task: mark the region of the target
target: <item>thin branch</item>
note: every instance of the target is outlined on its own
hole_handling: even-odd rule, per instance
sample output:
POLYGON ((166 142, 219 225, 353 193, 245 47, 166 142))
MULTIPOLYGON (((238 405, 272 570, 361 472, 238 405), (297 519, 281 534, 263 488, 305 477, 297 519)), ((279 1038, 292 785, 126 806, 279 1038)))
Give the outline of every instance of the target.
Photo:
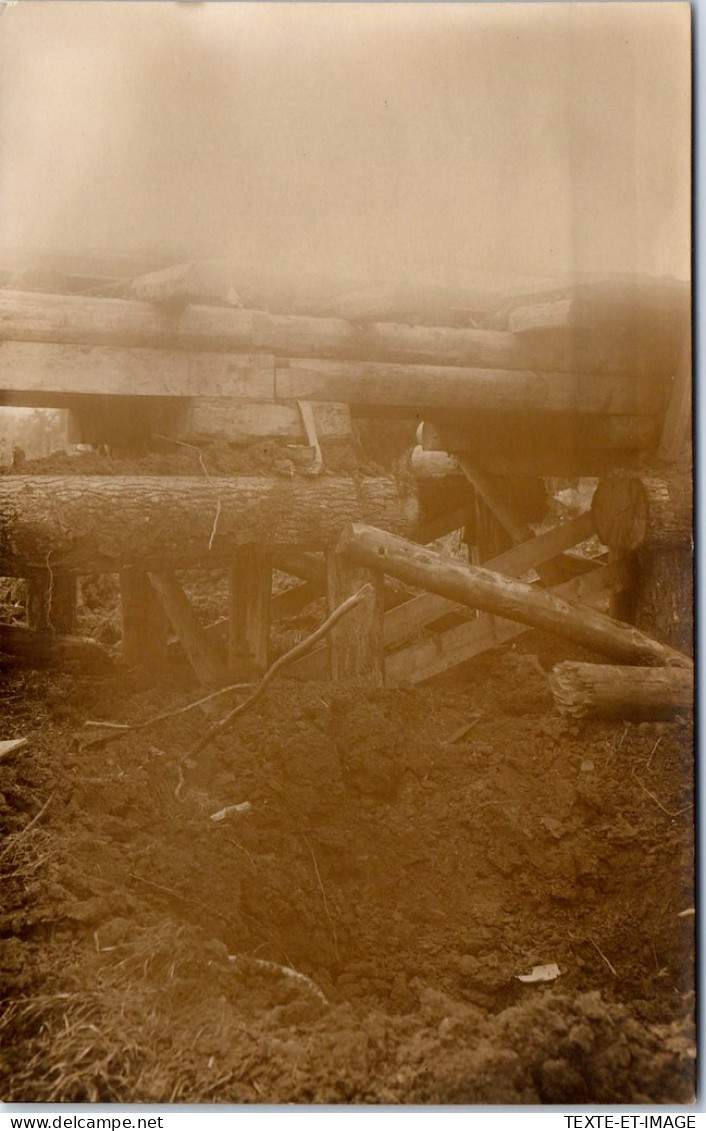
POLYGON ((89 744, 92 745, 104 744, 122 736, 124 732, 139 730, 149 726, 187 712, 229 692, 241 690, 252 687, 253 683, 239 683, 229 685, 176 709, 158 714, 140 722, 127 724, 92 720, 87 721, 83 724, 85 728, 102 728, 119 732, 112 735, 102 736, 89 744))
POLYGON ((360 590, 337 607, 320 627, 307 638, 278 659, 266 672, 253 694, 236 707, 218 723, 213 725, 194 745, 185 755, 185 759, 190 759, 199 753, 232 724, 236 718, 254 705, 261 697, 269 684, 281 669, 306 653, 328 633, 341 618, 362 602, 373 588, 367 582, 360 590))

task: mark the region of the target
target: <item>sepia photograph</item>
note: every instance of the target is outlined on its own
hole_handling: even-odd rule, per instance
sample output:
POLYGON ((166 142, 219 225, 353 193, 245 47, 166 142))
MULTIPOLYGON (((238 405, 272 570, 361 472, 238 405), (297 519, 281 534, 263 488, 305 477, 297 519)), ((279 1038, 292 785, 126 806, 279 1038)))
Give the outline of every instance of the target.
POLYGON ((689 2, 320 2, 0 0, 0 1102, 5 1105, 271 1106, 423 1108, 695 1104, 697 1098, 692 337, 692 11, 689 2))

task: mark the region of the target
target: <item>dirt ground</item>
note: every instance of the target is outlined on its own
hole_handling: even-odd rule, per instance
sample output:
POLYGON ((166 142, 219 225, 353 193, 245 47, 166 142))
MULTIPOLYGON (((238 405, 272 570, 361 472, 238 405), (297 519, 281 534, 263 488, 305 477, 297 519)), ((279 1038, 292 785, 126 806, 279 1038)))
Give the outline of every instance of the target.
POLYGON ((184 668, 177 666, 156 685, 143 674, 119 670, 108 676, 21 671, 4 665, 4 738, 28 735, 30 743, 0 761, 3 891, 0 951, 5 991, 1 1072, 4 1101, 477 1104, 482 1103, 680 1103, 694 1095, 693 917, 679 914, 693 906, 692 730, 688 721, 646 724, 568 723, 554 714, 543 670, 556 643, 528 633, 521 648, 498 650, 434 686, 383 690, 296 682, 287 676, 193 763, 184 758, 208 722, 200 708, 100 745, 85 720, 137 721, 197 698, 184 668), (560 967, 553 982, 522 983, 517 976, 549 963, 560 967))

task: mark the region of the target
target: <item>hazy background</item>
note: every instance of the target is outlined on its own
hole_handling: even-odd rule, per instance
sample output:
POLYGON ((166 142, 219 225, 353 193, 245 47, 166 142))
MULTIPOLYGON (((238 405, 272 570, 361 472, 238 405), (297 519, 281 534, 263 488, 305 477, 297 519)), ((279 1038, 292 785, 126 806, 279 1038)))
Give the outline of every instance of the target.
POLYGON ((634 271, 688 277, 690 234, 690 11, 686 3, 447 4, 29 3, 24 0, 0 14, 0 248, 100 250, 232 258, 246 273, 275 278, 305 274, 340 278, 462 284, 482 276, 588 271, 634 271))

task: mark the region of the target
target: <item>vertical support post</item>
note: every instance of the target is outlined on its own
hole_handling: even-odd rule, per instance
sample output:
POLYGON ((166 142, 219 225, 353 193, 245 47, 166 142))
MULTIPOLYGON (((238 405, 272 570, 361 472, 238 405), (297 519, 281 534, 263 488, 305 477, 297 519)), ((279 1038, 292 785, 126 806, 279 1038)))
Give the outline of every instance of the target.
POLYGON ((269 666, 270 609, 272 580, 272 556, 261 546, 252 546, 240 552, 229 572, 229 610, 228 665, 229 673, 237 678, 247 679, 262 676, 269 666))
POLYGON ((74 575, 63 573, 54 573, 50 570, 42 571, 27 577, 27 620, 29 628, 39 632, 69 635, 75 632, 77 582, 74 575))
POLYGON ((167 655, 168 621, 146 572, 138 569, 126 568, 120 572, 122 627, 122 651, 124 660, 130 665, 149 667, 165 665, 167 655))
POLYGON ((369 582, 371 588, 370 593, 362 603, 346 615, 332 630, 329 637, 331 676, 334 681, 367 682, 381 686, 384 681, 383 629, 384 607, 383 578, 381 574, 355 564, 344 556, 332 551, 327 555, 327 572, 329 607, 331 611, 369 582))

